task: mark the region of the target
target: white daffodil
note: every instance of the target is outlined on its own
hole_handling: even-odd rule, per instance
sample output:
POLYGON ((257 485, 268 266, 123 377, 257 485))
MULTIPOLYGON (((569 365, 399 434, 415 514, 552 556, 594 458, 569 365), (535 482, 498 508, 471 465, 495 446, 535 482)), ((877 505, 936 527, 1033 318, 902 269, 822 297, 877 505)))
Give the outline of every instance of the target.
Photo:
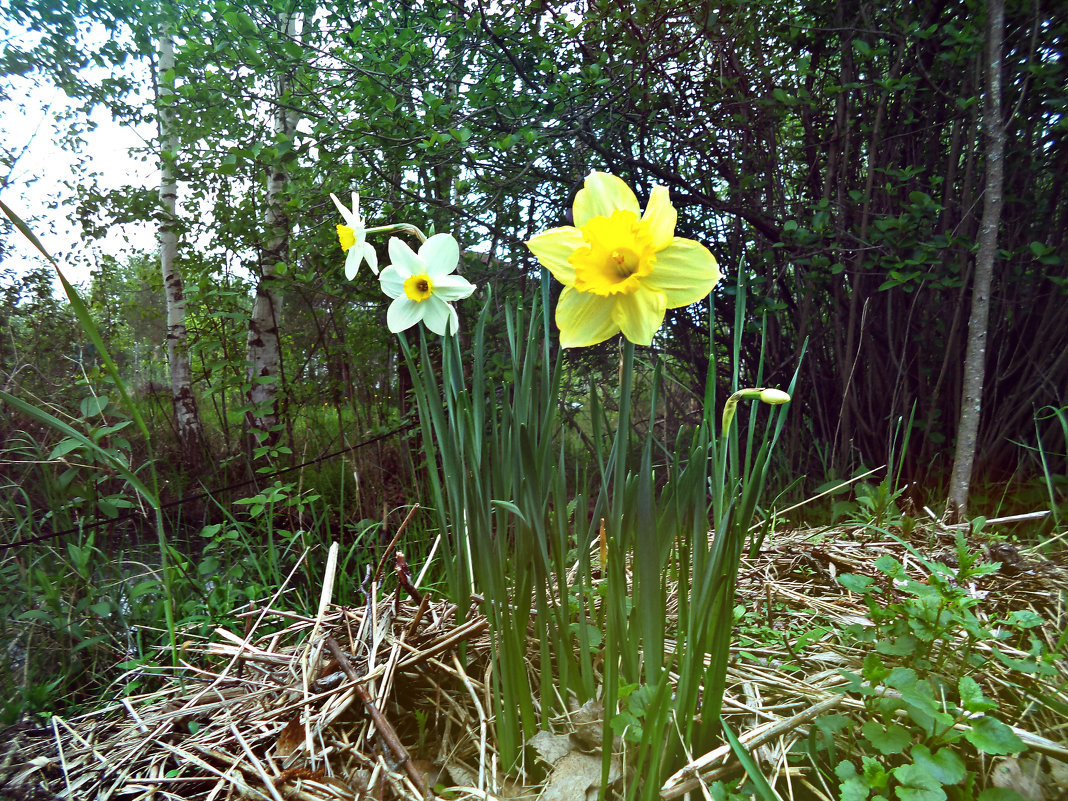
POLYGON ((396 236, 389 240, 388 251, 391 262, 381 273, 380 281, 383 292, 393 299, 387 313, 387 324, 390 331, 397 334, 421 321, 437 335, 454 334, 458 331, 458 315, 450 303, 471 296, 475 286, 462 277, 452 274, 459 262, 459 246, 453 236, 443 233, 432 236, 415 252, 396 236))
POLYGON ((354 192, 352 196, 352 210, 346 208, 333 193, 329 195, 347 223, 337 225, 337 231, 342 249, 347 253, 345 268, 346 279, 351 280, 355 277, 362 262, 366 261, 371 270, 377 275, 379 271, 376 251, 373 246, 366 241, 366 226, 359 213, 359 194, 354 192))

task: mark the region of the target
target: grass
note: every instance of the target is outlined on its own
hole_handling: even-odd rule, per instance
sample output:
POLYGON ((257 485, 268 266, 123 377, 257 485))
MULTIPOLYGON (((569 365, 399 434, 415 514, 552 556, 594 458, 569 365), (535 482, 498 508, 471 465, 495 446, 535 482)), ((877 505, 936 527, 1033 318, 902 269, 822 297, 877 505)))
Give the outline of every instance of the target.
MULTIPOLYGON (((100 709, 119 695, 150 705, 155 693, 185 692, 169 672, 159 670, 167 643, 166 598, 174 611, 184 657, 219 637, 219 628, 243 638, 250 613, 285 587, 270 607, 277 613, 306 615, 319 605, 331 542, 342 542, 330 595, 338 608, 362 608, 371 592, 369 571, 379 563, 406 510, 393 504, 371 518, 338 515, 338 508, 356 497, 348 461, 269 479, 244 497, 212 499, 210 524, 169 540, 165 570, 149 548, 128 546, 118 532, 91 531, 2 551, 0 577, 7 587, 0 630, 4 666, 0 686, 2 723, 42 723, 100 709)), ((914 667, 866 662, 854 648, 859 636, 795 582, 827 592, 855 548, 887 540, 884 531, 906 540, 919 554, 934 558, 950 552, 948 536, 909 501, 909 496, 876 472, 794 513, 825 524, 801 541, 773 522, 764 533, 762 551, 776 556, 759 591, 750 586, 756 551, 743 562, 743 578, 733 615, 734 639, 724 715, 742 743, 760 742, 759 719, 740 718, 737 705, 754 709, 746 682, 761 699, 776 699, 798 715, 806 711, 788 700, 789 676, 806 682, 819 666, 841 678, 845 663, 826 659, 835 653, 853 667, 855 704, 807 721, 805 744, 795 743, 773 760, 758 748, 757 763, 779 793, 796 771, 825 794, 891 791, 939 748, 953 748, 968 765, 982 754, 972 742, 934 743, 924 728, 923 711, 908 710, 913 746, 883 754, 882 775, 859 756, 901 734, 885 725, 882 736, 868 723, 890 714, 862 693, 864 687, 884 685, 884 692, 900 692, 882 671, 914 667), (774 661, 774 682, 762 686, 774 661)), ((992 721, 1024 719, 1039 707, 1055 712, 1064 706, 1063 664, 1049 657, 1065 650, 1065 623, 1050 604, 1064 589, 1051 584, 1044 593, 1028 589, 1003 619, 1022 622, 1007 615, 1041 606, 1041 625, 1018 627, 1017 639, 968 671, 1010 671, 998 684, 992 721), (1060 678, 1026 678, 1052 668, 1060 678), (1031 643, 1031 628, 1044 638, 1031 643)), ((53 453, 57 443, 21 434, 8 456, 37 461, 35 482, 9 483, 1 508, 8 543, 33 535, 40 520, 50 515, 54 525, 77 521, 70 502, 95 490, 83 509, 123 494, 96 490, 110 485, 84 469, 73 474, 53 453)), ((989 527, 981 536, 992 544, 1014 543, 1027 559, 1064 551, 1055 514, 1044 522, 989 527)), ((416 571, 428 561, 439 523, 431 512, 419 512, 406 529, 401 548, 416 571)), ((653 698, 641 685, 623 685, 616 728, 624 743, 644 725, 653 698)), ((723 765, 679 779, 671 788, 687 787, 702 774, 727 797, 754 789, 730 773, 746 761, 728 748, 723 765)), ((1056 478, 1028 486, 990 491, 1000 512, 1038 507, 1056 478)), ((399 698, 392 708, 398 732, 416 732, 424 747, 436 712, 419 699, 410 711, 399 698)), ((485 664, 460 648, 462 671, 453 675, 462 696, 470 685, 484 703, 485 664)), ((556 713, 539 708, 539 728, 560 735, 571 725, 560 713, 569 700, 560 697, 556 713)), ((540 647, 522 657, 536 687, 551 658, 540 647)), ((963 704, 960 688, 948 681, 945 667, 927 688, 963 704)), ((604 638, 588 626, 604 626, 603 615, 581 623, 594 663, 604 638)), ((552 765, 534 759, 523 781, 552 782, 552 765)), ((831 606, 858 608, 860 595, 839 589, 831 606)), ((1057 718, 1036 719, 1030 730, 1035 735, 1064 723, 1057 718)), ((444 590, 441 565, 432 561, 426 582, 444 590)), ((479 757, 495 753, 493 720, 484 718, 488 740, 479 757)), ((265 637, 285 630, 284 620, 271 620, 260 629, 265 637)), ((473 705, 460 718, 468 728, 481 718, 473 705)), ((981 706, 994 697, 987 686, 971 698, 981 706)), ((794 718, 757 705, 755 709, 788 721, 794 718)), ((812 708, 831 699, 812 690, 812 708)), ((885 650, 901 649, 884 631, 885 650)), ((989 504, 980 487, 975 506, 989 504)))
MULTIPOLYGON (((937 781, 956 798, 979 798, 990 782, 989 758, 1017 758, 1000 752, 1020 745, 999 726, 1012 720, 1029 753, 1051 754, 1041 737, 1068 720, 1063 652, 1068 633, 1056 603, 1066 593, 1039 555, 1064 552, 1055 518, 1011 527, 994 525, 974 535, 991 545, 1014 544, 1032 581, 998 571, 951 578, 933 598, 924 596, 939 559, 983 558, 977 539, 969 551, 878 471, 792 513, 824 525, 800 533, 769 520, 742 563, 722 715, 738 739, 685 755, 680 770, 659 789, 660 797, 678 797, 704 782, 718 799, 768 791, 754 770, 780 795, 802 786, 813 797, 866 798, 937 781), (922 621, 932 605, 957 615, 922 648, 904 644, 894 620, 922 621), (968 725, 968 715, 984 718, 985 736, 946 738, 947 724, 968 725), (945 709, 894 701, 910 691, 917 698, 945 698, 945 709), (942 657, 956 653, 968 641, 966 661, 930 663, 931 642, 942 657), (904 581, 904 591, 878 598, 865 588, 904 581), (972 612, 983 592, 999 599, 988 611, 972 612), (972 787, 957 779, 960 764, 980 778, 972 787), (953 595, 953 586, 977 586, 975 599, 953 595), (843 587, 847 570, 873 580, 843 587), (934 779, 931 759, 945 762, 934 779), (781 740, 766 739, 771 722, 781 740), (855 628, 861 616, 875 626, 855 628)), ((2 551, 0 577, 10 589, 3 601, 0 722, 73 726, 64 751, 78 754, 79 719, 129 740, 130 713, 113 702, 125 697, 141 719, 174 726, 169 704, 198 686, 196 669, 229 676, 219 645, 256 634, 262 650, 281 649, 291 619, 307 619, 321 604, 328 573, 334 639, 352 635, 344 610, 387 609, 394 590, 403 602, 389 632, 391 653, 406 653, 407 629, 420 607, 398 590, 398 573, 386 571, 385 586, 372 587, 373 568, 393 556, 386 548, 408 510, 393 503, 370 518, 337 513, 357 492, 348 461, 264 479, 243 497, 210 499, 211 523, 168 541, 165 569, 152 549, 126 544, 120 533, 93 530, 2 551), (173 608, 183 670, 167 670, 167 605, 173 608), (341 543, 331 568, 330 544, 341 543), (249 616, 269 608, 262 621, 249 616)), ((412 751, 430 755, 446 778, 440 797, 462 798, 465 781, 488 791, 506 780, 493 772, 498 730, 492 711, 492 656, 469 640, 430 663, 450 677, 395 675, 405 694, 378 696, 392 727, 412 751), (457 708, 442 707, 445 683, 457 708)), ((8 456, 36 461, 35 485, 9 483, 2 509, 9 543, 33 534, 41 518, 75 522, 70 501, 97 490, 83 508, 123 495, 85 469, 72 473, 54 453, 57 442, 22 434, 8 456)), ((635 736, 653 717, 681 730, 680 722, 655 709, 657 688, 623 682, 613 690, 619 700, 607 763, 597 757, 597 783, 606 764, 613 799, 635 791, 635 736)), ((462 620, 445 602, 445 570, 431 551, 441 523, 433 512, 421 510, 410 521, 399 546, 415 574, 428 563, 432 616, 462 620)), ((605 610, 595 581, 555 601, 603 610, 579 621, 550 597, 544 614, 571 621, 591 663, 603 670, 605 610)), ((599 686, 585 703, 562 695, 551 709, 536 702, 538 732, 567 739, 577 717, 604 715, 599 686)), ((541 678, 556 660, 536 627, 525 627, 516 655, 532 686, 551 692, 541 678)), ((264 728, 245 732, 240 693, 221 719, 236 727, 234 758, 242 758, 241 737, 266 749, 289 721, 279 717, 264 728)), ((525 745, 513 782, 552 786, 557 765, 551 757, 525 745)), ((991 491, 1000 512, 1040 505, 1051 479, 1038 485, 991 491)), ((363 742, 361 769, 374 772, 375 755, 366 731, 341 731, 322 718, 328 736, 363 742)), ((300 662, 311 686, 328 666, 300 662)), ((307 652, 309 642, 298 639, 287 646, 286 660, 307 652)), ((618 561, 615 580, 633 581, 630 563, 618 561)), ((678 610, 678 593, 664 599, 669 622, 678 610)), ((199 723, 203 738, 223 736, 209 721, 199 723)), ((664 641, 664 661, 670 663, 674 640, 664 641)), ((677 586, 689 582, 682 572, 668 576, 677 586)), ((581 563, 581 552, 572 548, 567 559, 581 563)), ((401 785, 393 768, 379 767, 401 785)), ((31 771, 24 779, 49 783, 31 771)))
MULTIPOLYGON (((1068 664, 1063 656, 1066 633, 1058 598, 1068 591, 1068 578, 1029 556, 1028 570, 1016 574, 988 562, 980 548, 932 524, 917 527, 909 540, 868 527, 768 532, 760 552, 743 558, 734 617, 735 636, 723 707, 724 720, 738 738, 693 755, 660 789, 660 798, 680 798, 705 786, 713 798, 740 799, 770 787, 783 798, 872 798, 935 785, 957 799, 995 798, 994 765, 1032 764, 1041 780, 1049 782, 1068 751, 1049 736, 1068 723, 1068 664)), ((438 798, 486 798, 485 793, 536 793, 589 770, 592 782, 600 779, 600 760, 575 747, 598 718, 597 702, 549 718, 515 776, 495 771, 495 726, 486 704, 491 654, 484 617, 460 618, 446 599, 431 591, 425 600, 397 588, 397 575, 387 570, 378 591, 350 603, 338 604, 335 591, 348 583, 343 558, 319 543, 310 550, 319 584, 295 589, 305 561, 297 559, 273 591, 249 598, 209 622, 190 619, 181 628, 185 668, 176 675, 128 665, 109 702, 88 705, 78 717, 59 707, 50 718, 56 731, 17 733, 24 758, 42 756, 10 777, 60 793, 68 779, 88 794, 156 785, 189 799, 230 791, 269 794, 266 776, 278 790, 322 800, 366 786, 391 788, 384 797, 419 799, 421 783, 438 798), (366 697, 355 691, 323 637, 337 642, 354 676, 370 676, 366 697), (45 767, 60 743, 67 776, 45 767)), ((624 736, 611 798, 638 778, 622 769, 630 758, 624 736)), ((527 663, 535 674, 544 669, 531 628, 527 663)), ((408 561, 416 574, 424 563, 414 558, 408 561)), ((640 725, 642 706, 630 708, 640 725)))

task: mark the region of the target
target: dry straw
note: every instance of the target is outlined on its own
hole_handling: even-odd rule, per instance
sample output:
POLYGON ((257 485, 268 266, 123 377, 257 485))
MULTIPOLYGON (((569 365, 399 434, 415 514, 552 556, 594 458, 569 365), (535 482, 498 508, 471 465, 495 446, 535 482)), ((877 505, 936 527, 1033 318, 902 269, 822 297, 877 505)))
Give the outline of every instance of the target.
MULTIPOLYGON (((308 617, 279 607, 281 591, 259 608, 236 610, 230 629, 219 629, 205 642, 186 641, 180 668, 160 678, 156 692, 127 698, 75 718, 54 717, 48 730, 12 729, 0 771, 0 790, 35 799, 297 799, 311 801, 363 798, 412 800, 444 794, 453 799, 537 798, 552 770, 531 755, 518 777, 506 778, 497 769, 493 720, 488 716, 489 648, 486 619, 443 601, 375 590, 364 607, 346 608, 331 604, 331 557, 316 613, 308 617)), ((851 532, 820 530, 768 536, 759 554, 741 564, 737 602, 771 631, 784 633, 752 647, 733 647, 723 715, 783 797, 837 798, 837 791, 813 767, 786 757, 820 715, 833 711, 862 724, 863 703, 846 691, 842 670, 858 671, 863 650, 841 643, 835 632, 866 617, 868 609, 834 580, 845 571, 876 577, 874 558, 887 553, 907 565, 910 574, 922 579, 925 569, 900 542, 855 539, 851 532), (797 647, 796 635, 820 627, 828 633, 797 647)), ((1014 610, 1032 610, 1049 621, 1036 632, 1052 650, 1064 621, 1068 575, 1053 564, 1032 557, 985 578, 973 590, 986 596, 978 611, 992 619, 1014 610)), ((1020 677, 994 659, 981 679, 986 695, 1021 713, 1012 728, 1033 752, 1068 763, 1065 716, 1048 707, 1022 708, 1013 691, 1025 679, 1036 692, 1067 702, 1068 669, 1063 658, 1054 661, 1058 675, 1020 677)), ((661 787, 661 799, 703 798, 709 782, 738 775, 742 768, 727 745, 693 757, 661 787)), ((921 546, 934 559, 952 549, 929 532, 921 546)), ((532 686, 537 686, 538 632, 528 632, 532 686)), ((556 733, 566 733, 572 724, 561 717, 556 733)))

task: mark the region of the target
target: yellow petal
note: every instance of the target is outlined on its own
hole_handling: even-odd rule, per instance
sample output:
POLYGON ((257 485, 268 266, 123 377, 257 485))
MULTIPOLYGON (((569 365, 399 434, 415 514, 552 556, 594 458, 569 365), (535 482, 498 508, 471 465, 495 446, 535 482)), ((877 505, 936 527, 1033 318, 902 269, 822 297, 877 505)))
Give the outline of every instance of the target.
POLYGON ((656 253, 656 261, 652 274, 643 279, 643 286, 664 293, 668 308, 687 306, 706 297, 722 277, 716 259, 706 247, 692 240, 675 237, 669 246, 656 253))
POLYGON ((677 212, 670 202, 668 189, 663 186, 656 186, 652 191, 648 205, 641 221, 649 226, 649 232, 652 237, 654 250, 660 250, 670 245, 674 237, 674 232, 677 220, 677 212))
POLYGON ((535 236, 525 244, 558 281, 567 286, 573 285, 575 278, 574 268, 569 262, 569 258, 577 249, 587 247, 580 230, 572 227, 562 227, 549 230, 535 236))
POLYGON ((584 187, 578 192, 573 205, 573 222, 576 227, 581 227, 596 216, 610 216, 617 208, 633 211, 636 215, 640 213, 640 206, 635 195, 622 179, 607 173, 592 172, 585 180, 584 187))
POLYGON ((620 328, 613 320, 613 300, 602 296, 579 292, 570 287, 564 287, 556 306, 556 322, 560 332, 560 346, 565 347, 584 347, 596 344, 607 339, 619 332, 620 328))
POLYGON ((617 295, 612 313, 613 319, 627 339, 635 344, 647 346, 652 344, 653 337, 663 322, 667 308, 666 299, 663 293, 644 288, 628 295, 617 295))

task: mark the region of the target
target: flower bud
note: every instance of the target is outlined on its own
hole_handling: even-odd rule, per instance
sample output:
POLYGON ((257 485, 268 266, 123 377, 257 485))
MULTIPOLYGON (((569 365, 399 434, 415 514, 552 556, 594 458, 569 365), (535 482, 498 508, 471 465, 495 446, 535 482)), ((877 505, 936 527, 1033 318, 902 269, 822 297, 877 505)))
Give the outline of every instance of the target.
POLYGON ((791 397, 788 393, 776 388, 763 388, 759 394, 759 400, 770 405, 780 405, 790 401, 791 397))

